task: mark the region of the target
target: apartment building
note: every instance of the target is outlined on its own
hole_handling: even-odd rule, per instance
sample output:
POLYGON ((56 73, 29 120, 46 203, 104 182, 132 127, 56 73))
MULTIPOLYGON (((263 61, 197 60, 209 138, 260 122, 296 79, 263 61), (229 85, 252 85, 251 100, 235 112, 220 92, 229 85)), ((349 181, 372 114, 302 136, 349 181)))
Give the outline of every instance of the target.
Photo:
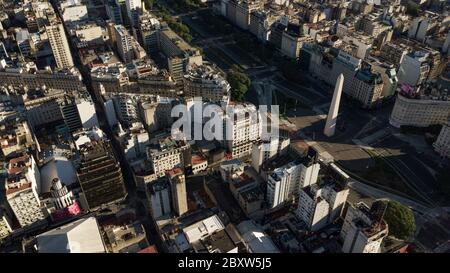
POLYGON ((10 159, 8 163, 8 176, 5 184, 7 204, 22 228, 34 224, 43 223, 47 216, 44 208, 41 204, 39 197, 40 189, 40 175, 38 167, 32 155, 26 154, 10 159))
POLYGON ((150 140, 150 144, 147 150, 147 158, 151 163, 155 174, 160 177, 165 175, 166 171, 172 170, 177 167, 182 168, 186 166, 185 164, 189 163, 191 158, 190 152, 190 148, 189 144, 184 141, 172 139, 171 135, 165 134, 161 134, 150 140))
POLYGON ((390 124, 398 128, 403 125, 421 127, 426 127, 430 125, 445 123, 448 119, 450 112, 450 101, 447 97, 440 95, 440 92, 424 94, 417 94, 410 86, 402 85, 396 99, 395 104, 390 117, 390 124))
POLYGON ((197 97, 201 97, 203 101, 208 101, 217 103, 224 102, 228 103, 230 95, 230 91, 231 87, 224 77, 215 71, 210 67, 204 66, 200 66, 193 65, 189 69, 183 80, 184 86, 184 96, 192 98, 197 97))
POLYGON ((341 231, 340 236, 344 243, 342 249, 343 253, 379 253, 381 249, 381 244, 383 240, 388 234, 388 224, 383 220, 384 210, 382 201, 373 204, 370 209, 365 203, 359 203, 354 206, 350 205, 345 216, 343 225, 341 231))

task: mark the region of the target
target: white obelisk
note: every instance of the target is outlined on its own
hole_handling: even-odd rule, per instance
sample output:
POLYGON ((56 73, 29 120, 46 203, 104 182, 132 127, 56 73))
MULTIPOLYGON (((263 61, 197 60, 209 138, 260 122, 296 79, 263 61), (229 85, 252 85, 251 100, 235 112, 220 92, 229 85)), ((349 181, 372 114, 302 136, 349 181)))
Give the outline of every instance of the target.
POLYGON ((333 96, 329 111, 327 118, 326 123, 324 130, 324 134, 329 137, 333 136, 335 133, 336 123, 339 110, 340 101, 341 97, 344 79, 344 78, 343 74, 340 74, 337 79, 333 96))

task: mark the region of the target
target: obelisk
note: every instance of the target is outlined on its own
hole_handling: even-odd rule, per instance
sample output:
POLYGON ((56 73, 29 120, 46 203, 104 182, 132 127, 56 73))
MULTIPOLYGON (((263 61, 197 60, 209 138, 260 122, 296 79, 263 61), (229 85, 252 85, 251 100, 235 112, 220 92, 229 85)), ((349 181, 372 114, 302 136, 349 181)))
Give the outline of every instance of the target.
POLYGON ((329 111, 327 118, 326 123, 324 130, 324 134, 329 137, 333 136, 335 133, 336 123, 339 110, 339 107, 342 91, 343 86, 344 78, 343 74, 340 74, 337 79, 333 96, 329 111))

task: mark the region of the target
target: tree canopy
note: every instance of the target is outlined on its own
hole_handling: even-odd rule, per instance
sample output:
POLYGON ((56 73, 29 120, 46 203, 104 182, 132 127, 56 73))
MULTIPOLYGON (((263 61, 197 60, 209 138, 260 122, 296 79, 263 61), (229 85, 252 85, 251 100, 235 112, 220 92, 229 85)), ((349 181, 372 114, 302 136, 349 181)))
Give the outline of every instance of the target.
POLYGON ((231 87, 231 96, 232 100, 237 101, 243 101, 248 90, 250 86, 251 82, 247 75, 236 70, 231 70, 227 75, 227 80, 229 83, 231 87))
POLYGON ((416 17, 419 16, 420 10, 420 8, 418 4, 411 1, 407 3, 406 10, 406 14, 416 17))
POLYGON ((388 201, 386 210, 384 218, 388 225, 389 230, 389 234, 399 239, 406 240, 415 233, 416 227, 415 222, 414 215, 412 211, 409 207, 405 206, 398 202, 394 201, 388 201))

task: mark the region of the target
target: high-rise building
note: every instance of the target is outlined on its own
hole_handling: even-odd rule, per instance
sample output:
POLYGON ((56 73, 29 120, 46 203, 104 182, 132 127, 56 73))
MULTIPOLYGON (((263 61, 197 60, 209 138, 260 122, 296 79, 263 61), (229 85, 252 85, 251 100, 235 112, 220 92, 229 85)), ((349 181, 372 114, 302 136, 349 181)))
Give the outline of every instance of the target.
POLYGON ((139 120, 138 115, 139 115, 138 104, 138 98, 135 96, 124 94, 122 95, 118 95, 113 97, 114 106, 116 111, 117 116, 121 122, 121 123, 127 127, 129 126, 134 122, 138 121, 139 120))
POLYGON ((159 21, 148 13, 140 16, 139 19, 139 24, 138 28, 139 36, 140 41, 147 53, 150 53, 158 51, 158 47, 159 31, 161 29, 161 25, 159 21))
POLYGON ((50 24, 45 27, 46 31, 52 50, 55 61, 58 68, 69 68, 74 66, 72 57, 68 41, 65 32, 63 24, 56 19, 56 15, 50 15, 49 18, 50 24))
POLYGON ((436 26, 439 15, 431 12, 430 11, 426 11, 424 16, 422 16, 414 18, 408 31, 408 38, 416 39, 417 40, 423 42, 425 42, 428 33, 432 28, 436 26))
POLYGON ((102 205, 122 200, 126 196, 126 192, 122 173, 120 165, 113 152, 111 145, 107 140, 102 139, 100 140, 92 140, 81 145, 80 148, 81 160, 80 165, 77 170, 77 176, 85 198, 88 208, 91 210, 101 207, 102 205))
POLYGON ((344 243, 342 249, 343 253, 379 253, 383 239, 388 235, 388 224, 383 220, 384 210, 380 202, 375 202, 370 209, 363 203, 359 203, 355 206, 349 206, 345 217, 340 236, 344 243))
POLYGON ((360 103, 363 108, 371 108, 377 105, 376 103, 379 102, 382 97, 383 85, 383 81, 380 73, 373 70, 371 65, 366 62, 364 62, 361 68, 357 72, 353 79, 349 94, 347 95, 360 103))
POLYGON ((384 61, 393 64, 396 69, 398 69, 404 57, 408 52, 408 48, 406 45, 402 44, 398 44, 391 42, 389 42, 382 46, 380 53, 380 58, 384 61))
POLYGON ((229 0, 227 4, 227 10, 226 15, 229 20, 234 24, 242 29, 247 30, 249 26, 250 22, 250 15, 252 11, 262 8, 263 2, 259 0, 229 0))
POLYGON ((31 52, 32 50, 30 40, 31 40, 29 32, 25 29, 21 29, 21 30, 17 32, 16 37, 16 41, 19 48, 20 52, 23 56, 28 56, 31 52))
POLYGON ((39 223, 43 223, 47 216, 41 203, 39 198, 40 186, 40 174, 37 165, 32 155, 25 154, 25 155, 13 158, 9 161, 8 170, 8 177, 5 185, 7 202, 19 223, 21 227, 23 227, 39 223))
POLYGON ((223 76, 216 72, 212 68, 205 66, 198 66, 194 65, 189 69, 187 74, 184 77, 183 84, 184 82, 184 95, 188 97, 201 97, 203 101, 209 101, 217 103, 224 102, 228 103, 230 95, 230 90, 231 88, 229 84, 223 76))
POLYGON ((171 195, 170 184, 166 177, 162 177, 147 184, 146 194, 149 201, 149 205, 151 209, 150 212, 153 218, 156 219, 169 214, 172 212, 171 205, 171 195))
POLYGON ((0 42, 0 59, 9 59, 9 55, 3 42, 1 40, 0 42))
POLYGON ((155 101, 151 100, 143 101, 140 106, 141 115, 145 123, 146 128, 149 132, 153 132, 161 129, 170 127, 173 123, 171 113, 172 107, 178 102, 174 99, 161 97, 158 96, 155 101))
POLYGON ((383 63, 378 60, 372 60, 371 64, 372 66, 373 71, 378 72, 382 78, 383 86, 382 94, 381 94, 383 98, 388 98, 394 95, 397 90, 398 82, 397 73, 394 65, 390 63, 383 63))
POLYGON ((278 138, 274 138, 269 141, 260 141, 253 143, 252 148, 252 166, 258 173, 263 163, 273 158, 278 155, 284 154, 289 146, 290 142, 289 138, 282 137, 278 138))
POLYGON ((302 47, 303 43, 311 39, 303 35, 302 30, 302 26, 298 23, 289 23, 286 29, 282 34, 281 47, 281 53, 286 56, 293 59, 298 59, 300 56, 300 50, 302 47))
POLYGON ((82 128, 81 120, 77 109, 76 104, 73 97, 69 97, 67 96, 61 101, 60 106, 61 112, 64 119, 65 123, 71 133, 77 130, 82 128))
POLYGON ((285 28, 286 30, 286 25, 281 23, 282 22, 276 22, 272 25, 269 39, 270 43, 274 45, 276 48, 281 49, 282 45, 282 39, 285 28))
POLYGON ((413 87, 419 86, 423 84, 426 80, 429 74, 430 70, 430 66, 428 60, 429 53, 425 51, 413 51, 413 52, 406 54, 402 60, 398 72, 398 80, 399 84, 407 84, 413 87))
POLYGON ((227 148, 231 153, 232 157, 235 158, 250 155, 252 148, 252 143, 256 141, 260 138, 262 127, 261 121, 256 108, 255 105, 248 103, 235 103, 233 102, 227 107, 225 120, 224 124, 225 128, 224 133, 225 139, 224 141, 227 148))
POLYGON ((185 214, 188 210, 187 199, 186 186, 185 177, 181 168, 176 168, 166 172, 166 176, 167 175, 170 182, 171 189, 172 195, 172 200, 173 208, 175 212, 178 216, 185 214))
POLYGON ((261 10, 255 10, 253 11, 252 11, 250 16, 249 31, 258 38, 258 40, 264 43, 268 41, 271 30, 271 26, 276 22, 277 16, 272 15, 269 11, 261 10))
POLYGON ((114 26, 115 30, 115 37, 117 50, 121 58, 124 63, 129 63, 133 60, 134 56, 132 44, 132 38, 127 29, 122 25, 116 25, 114 26))
POLYGON ((170 74, 176 82, 182 82, 184 73, 188 67, 194 64, 200 66, 204 63, 200 51, 196 48, 191 46, 172 30, 168 27, 164 27, 159 34, 158 48, 163 52, 167 59, 167 67, 170 74))
POLYGON ((344 94, 349 94, 350 92, 353 79, 356 73, 361 66, 362 61, 358 58, 351 55, 343 50, 340 50, 337 57, 334 59, 332 67, 331 76, 332 79, 337 79, 341 73, 344 77, 343 87, 342 90, 344 94))
POLYGON ((348 195, 350 191, 345 186, 329 178, 322 178, 320 183, 315 184, 305 187, 300 190, 298 206, 296 213, 301 220, 305 222, 310 230, 315 231, 319 230, 336 220, 340 216, 348 195))
POLYGON ((127 13, 128 18, 131 24, 131 26, 136 27, 139 25, 139 15, 142 11, 142 0, 125 0, 126 7, 127 13))
POLYGON ((109 0, 107 5, 105 5, 106 11, 108 16, 112 21, 114 24, 121 25, 123 24, 122 11, 120 6, 117 0, 109 0))
POLYGON ((320 168, 320 164, 315 163, 315 158, 307 157, 302 164, 302 162, 292 162, 286 165, 276 169, 269 175, 267 183, 267 195, 266 197, 270 207, 274 208, 287 201, 291 201, 295 198, 298 197, 300 189, 316 183, 317 181, 320 168))

